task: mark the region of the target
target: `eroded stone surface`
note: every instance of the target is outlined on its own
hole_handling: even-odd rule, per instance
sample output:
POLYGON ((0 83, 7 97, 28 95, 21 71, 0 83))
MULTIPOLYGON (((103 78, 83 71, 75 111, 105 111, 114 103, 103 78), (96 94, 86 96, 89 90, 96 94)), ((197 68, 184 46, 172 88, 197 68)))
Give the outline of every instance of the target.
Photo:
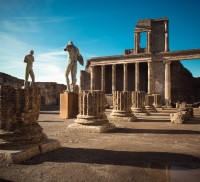
POLYGON ((109 120, 129 121, 135 121, 137 119, 133 114, 131 110, 132 101, 131 100, 131 92, 127 91, 114 91, 113 94, 113 105, 114 107, 109 117, 109 120))
MULTIPOLYGON (((103 91, 80 91, 79 96, 79 115, 78 113, 77 118, 74 122, 76 123, 68 126, 69 131, 73 131, 77 132, 81 130, 88 133, 90 129, 91 131, 92 132, 103 132, 107 130, 107 128, 111 129, 111 124, 110 126, 108 119, 107 121, 107 117, 104 112, 105 112, 105 95, 103 91)), ((113 124, 112 127, 113 128, 114 128, 113 124)))

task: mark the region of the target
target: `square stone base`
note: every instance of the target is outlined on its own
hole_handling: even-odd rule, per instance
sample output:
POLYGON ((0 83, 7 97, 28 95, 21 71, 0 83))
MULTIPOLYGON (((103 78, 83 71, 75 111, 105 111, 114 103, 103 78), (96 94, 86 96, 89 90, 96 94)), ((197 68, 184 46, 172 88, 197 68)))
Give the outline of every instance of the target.
POLYGON ((74 124, 70 124, 67 129, 68 129, 69 132, 73 132, 88 133, 101 133, 109 131, 114 129, 115 127, 115 125, 111 123, 104 124, 100 125, 84 125, 76 123, 72 123, 74 124))
POLYGON ((78 114, 78 95, 77 93, 69 92, 65 92, 60 94, 60 118, 66 119, 67 118, 75 118, 78 114))
POLYGON ((35 156, 41 154, 55 150, 61 147, 60 143, 58 141, 49 139, 39 144, 30 145, 26 146, 13 146, 8 148, 0 149, 0 163, 7 164, 15 163, 19 163, 35 156))

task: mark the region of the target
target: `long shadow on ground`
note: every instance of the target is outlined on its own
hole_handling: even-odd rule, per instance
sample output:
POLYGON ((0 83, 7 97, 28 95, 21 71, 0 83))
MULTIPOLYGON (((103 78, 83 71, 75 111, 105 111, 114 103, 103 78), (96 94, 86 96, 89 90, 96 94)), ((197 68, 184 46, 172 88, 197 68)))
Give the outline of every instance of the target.
POLYGON ((174 153, 160 152, 137 152, 121 151, 117 151, 97 149, 74 148, 63 147, 55 151, 26 161, 21 164, 26 165, 35 165, 40 164, 46 162, 67 163, 71 162, 80 163, 99 164, 112 165, 129 166, 140 167, 147 167, 150 165, 154 168, 160 168, 160 166, 180 166, 192 169, 200 168, 200 159, 196 157, 190 155, 174 153), (160 165, 152 165, 153 164, 162 164, 160 165))
POLYGON ((144 133, 157 134, 200 134, 200 131, 186 130, 169 130, 153 129, 141 129, 125 128, 120 128, 118 127, 108 133, 142 133, 140 134, 144 133))

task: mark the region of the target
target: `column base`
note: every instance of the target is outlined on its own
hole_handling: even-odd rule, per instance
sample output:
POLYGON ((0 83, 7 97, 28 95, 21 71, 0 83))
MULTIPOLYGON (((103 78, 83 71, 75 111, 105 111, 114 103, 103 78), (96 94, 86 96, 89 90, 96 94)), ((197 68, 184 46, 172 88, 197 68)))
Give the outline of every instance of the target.
POLYGON ((115 129, 115 125, 111 123, 108 123, 100 125, 87 125, 76 123, 72 123, 74 124, 70 124, 67 128, 69 132, 84 133, 102 133, 107 132, 111 130, 115 129))
POLYGON ((112 110, 112 112, 108 118, 110 121, 119 121, 132 122, 136 120, 137 119, 132 113, 132 111, 124 111, 112 110))
POLYGON ((149 112, 156 112, 158 111, 154 108, 156 107, 150 106, 145 106, 146 111, 149 112))
POLYGON ((18 146, 33 144, 36 144, 41 142, 45 140, 48 137, 41 131, 43 130, 41 126, 37 123, 33 123, 33 124, 24 126, 19 129, 12 132, 8 132, 0 130, 0 147, 18 146))
POLYGON ((100 125, 109 123, 109 121, 108 121, 106 116, 100 116, 102 117, 95 116, 79 115, 77 115, 77 120, 76 118, 74 122, 78 124, 87 125, 100 125))
POLYGON ((131 108, 131 109, 134 114, 135 115, 139 115, 143 116, 150 115, 150 113, 145 110, 141 108, 131 108))

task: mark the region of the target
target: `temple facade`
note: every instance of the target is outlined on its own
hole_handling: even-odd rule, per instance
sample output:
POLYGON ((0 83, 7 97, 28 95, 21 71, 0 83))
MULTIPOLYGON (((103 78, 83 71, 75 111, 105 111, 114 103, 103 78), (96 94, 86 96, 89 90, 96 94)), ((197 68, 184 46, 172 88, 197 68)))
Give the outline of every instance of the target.
POLYGON ((80 90, 100 90, 105 91, 106 94, 111 94, 115 91, 145 91, 148 95, 155 94, 161 94, 163 104, 170 107, 172 99, 171 94, 171 65, 174 61, 200 59, 200 49, 196 49, 176 51, 169 51, 169 22, 167 18, 162 18, 160 19, 149 19, 139 20, 135 28, 134 33, 134 49, 125 49, 123 55, 99 57, 94 57, 88 60, 87 61, 86 70, 81 71, 80 86, 80 90), (146 47, 141 47, 141 37, 143 33, 146 38, 146 47))

